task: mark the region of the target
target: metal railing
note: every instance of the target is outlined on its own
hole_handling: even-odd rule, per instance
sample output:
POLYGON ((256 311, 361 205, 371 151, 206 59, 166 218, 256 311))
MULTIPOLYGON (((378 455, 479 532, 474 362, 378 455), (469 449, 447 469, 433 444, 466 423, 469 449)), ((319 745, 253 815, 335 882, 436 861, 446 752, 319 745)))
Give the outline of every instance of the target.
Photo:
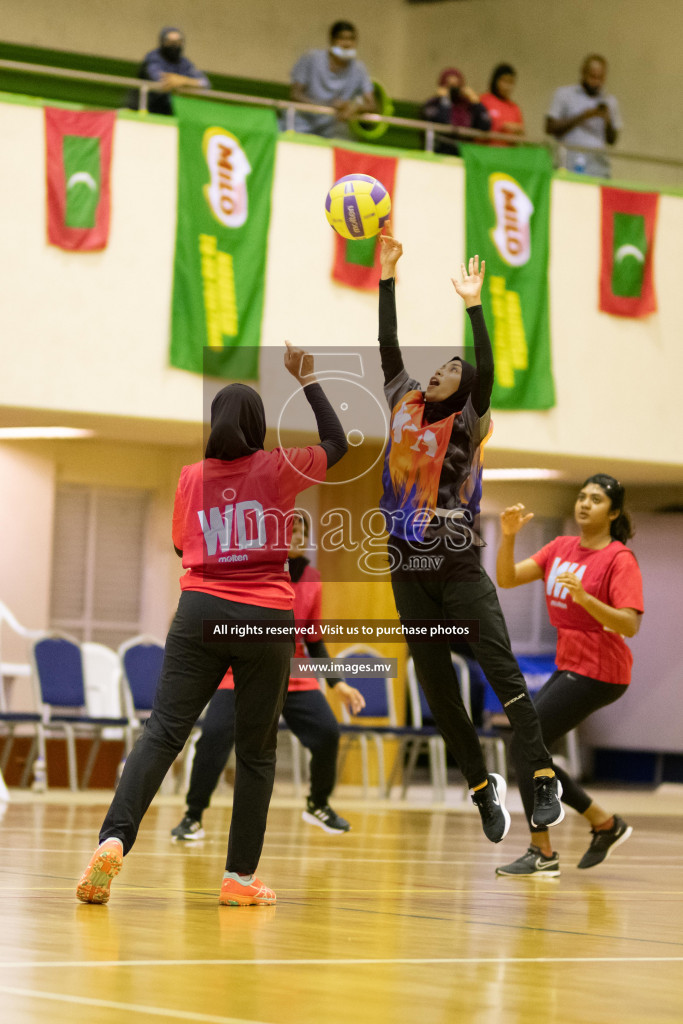
MULTIPOLYGON (((522 145, 542 147, 559 154, 570 152, 586 152, 585 147, 571 146, 558 141, 521 135, 513 135, 431 122, 418 119, 371 113, 366 113, 355 119, 365 124, 385 124, 424 133, 424 151, 434 152, 437 135, 465 141, 497 141, 516 146, 522 145)), ((142 79, 0 59, 0 70, 139 90, 139 110, 143 113, 148 111, 150 93, 164 93, 155 82, 142 79)), ((209 89, 190 89, 174 90, 179 93, 223 102, 271 108, 283 114, 285 130, 295 130, 295 117, 297 112, 337 116, 334 107, 298 102, 288 99, 277 99, 209 89)), ((680 159, 615 150, 611 147, 591 147, 590 152, 615 158, 683 170, 683 163, 680 159)))

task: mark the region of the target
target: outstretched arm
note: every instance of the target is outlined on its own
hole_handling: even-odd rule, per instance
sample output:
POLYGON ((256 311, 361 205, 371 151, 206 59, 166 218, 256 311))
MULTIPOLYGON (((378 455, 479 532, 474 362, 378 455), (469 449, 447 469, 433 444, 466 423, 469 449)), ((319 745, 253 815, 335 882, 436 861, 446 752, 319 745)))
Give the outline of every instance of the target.
POLYGON ((485 260, 479 265, 479 256, 469 259, 468 267, 461 263, 461 281, 451 279, 456 291, 463 299, 472 325, 478 381, 472 392, 472 402, 478 415, 482 417, 489 408, 494 377, 494 366, 492 348, 481 305, 481 294, 485 273, 485 260))
POLYGON ((380 354, 385 386, 394 379, 404 368, 398 340, 395 298, 395 277, 396 265, 402 254, 402 244, 392 236, 391 227, 386 227, 379 239, 380 245, 380 254, 381 276, 379 287, 379 334, 380 354))
POLYGON ((314 374, 314 361, 313 356, 293 346, 289 341, 285 341, 287 348, 284 359, 286 368, 302 386, 306 397, 314 413, 321 445, 326 452, 328 469, 339 461, 348 450, 348 444, 343 427, 333 408, 314 374))
POLYGON ((517 534, 533 517, 533 513, 526 513, 523 504, 517 504, 504 510, 500 516, 502 535, 497 555, 496 572, 498 585, 503 588, 511 588, 543 578, 543 571, 534 559, 528 558, 516 564, 514 556, 515 539, 517 534))

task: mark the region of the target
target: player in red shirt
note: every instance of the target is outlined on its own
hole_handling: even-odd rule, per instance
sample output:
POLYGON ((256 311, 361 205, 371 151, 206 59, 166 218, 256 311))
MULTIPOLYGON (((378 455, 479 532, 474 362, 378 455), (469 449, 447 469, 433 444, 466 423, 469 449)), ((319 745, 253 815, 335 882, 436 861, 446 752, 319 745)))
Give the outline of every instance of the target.
MULTIPOLYGON (((339 834, 349 831, 351 825, 330 807, 328 801, 335 784, 340 730, 338 723, 315 677, 290 677, 282 715, 290 730, 310 752, 310 793, 303 819, 328 833, 339 834)), ((202 725, 202 734, 197 743, 186 801, 187 807, 184 817, 171 833, 176 841, 194 841, 204 837, 202 818, 227 762, 234 743, 235 705, 233 671, 229 669, 206 709, 202 725)), ((314 627, 320 618, 322 589, 319 573, 303 555, 308 534, 308 520, 300 514, 294 522, 288 560, 289 572, 294 589, 294 615, 297 626, 314 627)), ((364 695, 337 676, 327 678, 328 685, 334 687, 352 714, 358 714, 365 705, 364 695)), ((295 658, 305 658, 307 653, 314 658, 328 658, 329 654, 320 636, 307 632, 304 641, 297 636, 295 658)))
POLYGON ((244 384, 230 384, 218 392, 211 405, 211 431, 203 460, 182 469, 176 495, 173 518, 173 543, 185 566, 178 608, 167 637, 164 661, 152 713, 128 759, 100 833, 100 842, 77 887, 77 898, 86 903, 107 903, 111 884, 136 838, 140 822, 174 760, 230 665, 234 672, 237 765, 228 852, 219 904, 234 906, 275 904, 275 894, 254 876, 261 852, 274 777, 278 723, 285 697, 294 642, 293 591, 286 565, 297 493, 325 479, 327 470, 344 455, 348 447, 342 426, 314 375, 313 357, 287 344, 285 367, 302 386, 315 415, 321 444, 303 448, 264 450, 267 417, 259 394, 244 384))
MULTIPOLYGON (((491 122, 491 132, 516 135, 523 135, 525 130, 521 108, 511 99, 516 83, 516 71, 510 64, 499 64, 494 70, 492 75, 489 92, 481 96, 481 102, 487 109, 491 122)), ((500 146, 507 144, 499 140, 491 140, 488 144, 500 146)))
MULTIPOLYGON (((519 503, 501 513, 502 537, 497 560, 497 584, 509 588, 544 579, 550 621, 557 629, 556 670, 534 699, 546 744, 550 746, 597 710, 614 702, 625 693, 630 682, 632 655, 623 638, 636 635, 644 608, 641 575, 636 559, 625 543, 633 534, 629 517, 624 508, 624 489, 614 477, 599 473, 586 480, 575 502, 574 514, 581 536, 559 536, 531 557, 514 563, 515 535, 533 517, 519 503)), ((603 810, 560 766, 555 768, 563 789, 562 800, 585 817, 592 827, 591 844, 577 866, 584 869, 598 865, 633 832, 624 820, 603 810)), ((523 755, 513 738, 510 752, 517 769, 520 790, 531 833, 531 845, 523 856, 496 871, 499 875, 525 876, 537 874, 560 875, 559 856, 553 851, 547 831, 531 825, 532 800, 523 755)))

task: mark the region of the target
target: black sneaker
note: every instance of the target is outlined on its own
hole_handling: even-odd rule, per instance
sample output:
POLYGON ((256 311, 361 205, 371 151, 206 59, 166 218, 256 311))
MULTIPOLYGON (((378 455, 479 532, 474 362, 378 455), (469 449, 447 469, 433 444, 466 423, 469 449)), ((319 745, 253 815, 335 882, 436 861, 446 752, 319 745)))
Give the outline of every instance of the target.
POLYGON ((625 841, 631 836, 633 829, 622 819, 614 814, 614 826, 608 830, 592 830, 592 839, 589 847, 576 867, 583 869, 594 867, 601 863, 611 854, 612 850, 625 841))
POLYGON ((560 876, 559 855, 554 852, 549 856, 544 855, 539 848, 531 844, 525 854, 509 864, 496 868, 496 874, 502 876, 523 876, 542 875, 550 877, 556 877, 560 876))
POLYGON ((303 812, 302 817, 304 821, 322 828, 325 832, 333 834, 341 834, 347 832, 351 829, 350 823, 338 815, 328 804, 323 806, 316 806, 309 797, 307 801, 307 809, 303 812))
POLYGON ((472 800, 479 810, 485 835, 491 842, 498 843, 505 837, 510 827, 511 821, 510 815, 504 805, 507 787, 505 780, 497 773, 488 773, 488 786, 471 793, 472 800))
POLYGON ((534 806, 530 823, 536 828, 547 828, 561 822, 565 814, 561 801, 562 791, 562 785, 557 777, 540 776, 533 779, 534 787, 534 806))
POLYGON ((197 820, 186 814, 181 821, 171 832, 172 839, 175 841, 192 841, 204 838, 205 834, 200 821, 197 820))

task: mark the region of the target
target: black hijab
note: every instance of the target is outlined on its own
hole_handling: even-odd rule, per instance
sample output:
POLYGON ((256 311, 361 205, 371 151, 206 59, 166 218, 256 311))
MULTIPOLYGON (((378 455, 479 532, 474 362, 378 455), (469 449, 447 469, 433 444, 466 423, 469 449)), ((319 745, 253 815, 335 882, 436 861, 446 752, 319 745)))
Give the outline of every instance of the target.
POLYGON ((478 377, 476 369, 473 365, 457 356, 453 356, 451 361, 459 360, 462 367, 462 374, 458 390, 453 394, 441 402, 425 402, 424 413, 424 422, 433 423, 446 418, 454 413, 461 412, 464 408, 468 398, 476 388, 478 384, 478 377))
POLYGON ((213 399, 211 407, 211 430, 205 452, 205 458, 231 460, 250 455, 264 448, 266 429, 265 411, 261 398, 257 392, 247 385, 236 383, 222 388, 213 399))

